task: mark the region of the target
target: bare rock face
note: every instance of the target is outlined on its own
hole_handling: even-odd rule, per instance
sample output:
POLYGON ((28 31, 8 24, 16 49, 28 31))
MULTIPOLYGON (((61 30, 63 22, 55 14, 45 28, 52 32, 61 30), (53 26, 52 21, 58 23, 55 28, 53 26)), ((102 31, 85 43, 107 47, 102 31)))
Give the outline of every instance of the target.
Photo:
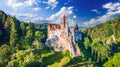
POLYGON ((80 56, 80 50, 78 46, 76 46, 76 56, 80 56))
POLYGON ((47 39, 46 44, 47 45, 53 47, 54 51, 59 52, 60 51, 69 50, 70 52, 71 54, 72 52, 73 57, 80 56, 80 51, 79 47, 76 47, 76 44, 72 42, 71 41, 69 38, 64 38, 58 37, 60 38, 54 37, 56 38, 47 39))
POLYGON ((106 44, 111 45, 116 43, 116 40, 114 35, 111 35, 107 41, 106 40, 106 44))

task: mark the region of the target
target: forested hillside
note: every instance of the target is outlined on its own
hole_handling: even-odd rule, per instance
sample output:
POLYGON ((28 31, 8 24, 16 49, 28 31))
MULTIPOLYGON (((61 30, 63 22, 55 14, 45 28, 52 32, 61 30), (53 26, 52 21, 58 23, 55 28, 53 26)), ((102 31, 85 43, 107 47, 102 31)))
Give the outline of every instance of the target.
POLYGON ((119 67, 120 62, 116 60, 114 60, 118 58, 114 57, 114 55, 118 57, 120 57, 119 54, 120 56, 119 52, 120 54, 120 17, 119 17, 117 18, 116 18, 112 20, 110 20, 103 24, 100 24, 96 26, 91 28, 87 28, 87 29, 83 31, 84 35, 84 46, 86 50, 90 52, 93 59, 98 65, 99 67, 99 65, 103 65, 107 67, 115 67, 113 66, 118 67, 119 67), (111 62, 115 61, 114 62, 114 63, 111 62), (108 65, 109 63, 109 66, 108 65))
POLYGON ((70 58, 70 53, 68 51, 58 52, 54 52, 52 48, 50 47, 44 46, 45 40, 46 42, 47 34, 47 24, 34 24, 31 22, 28 23, 19 21, 14 15, 14 17, 9 15, 8 15, 2 11, 0 11, 0 67, 42 67, 51 66, 51 67, 59 65, 60 67, 64 65, 68 62, 69 62, 71 57, 70 58))
POLYGON ((68 51, 58 52, 54 52, 52 48, 50 47, 44 46, 47 36, 47 24, 34 24, 31 22, 28 23, 19 21, 14 15, 14 17, 9 15, 8 15, 2 11, 0 11, 0 67, 69 67, 67 66, 74 67, 103 67, 101 66, 110 67, 119 67, 120 61, 118 60, 120 57, 120 17, 110 20, 103 24, 100 24, 96 26, 91 28, 87 28, 83 30, 82 29, 82 33, 83 41, 78 41, 77 44, 79 47, 81 52, 80 55, 82 56, 73 58, 69 52, 68 51))

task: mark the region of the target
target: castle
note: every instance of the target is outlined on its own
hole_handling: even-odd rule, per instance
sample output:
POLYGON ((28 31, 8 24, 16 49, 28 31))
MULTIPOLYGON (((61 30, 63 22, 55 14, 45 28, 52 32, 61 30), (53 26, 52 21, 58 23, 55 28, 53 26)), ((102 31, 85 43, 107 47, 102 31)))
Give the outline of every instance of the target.
POLYGON ((59 51, 68 50, 74 55, 72 56, 76 56, 80 55, 80 50, 77 46, 76 48, 76 43, 75 42, 82 39, 81 34, 79 30, 77 23, 75 28, 69 28, 69 24, 68 19, 65 15, 61 18, 61 24, 60 25, 56 24, 48 24, 47 29, 47 33, 48 37, 46 43, 46 45, 52 46, 55 51, 59 51))

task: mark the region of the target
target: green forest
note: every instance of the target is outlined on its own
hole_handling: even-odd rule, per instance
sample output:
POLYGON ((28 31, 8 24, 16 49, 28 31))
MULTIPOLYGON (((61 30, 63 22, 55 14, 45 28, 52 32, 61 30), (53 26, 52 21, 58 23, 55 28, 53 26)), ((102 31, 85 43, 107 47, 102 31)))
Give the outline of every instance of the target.
POLYGON ((44 45, 47 37, 47 23, 45 24, 35 24, 31 22, 29 22, 29 23, 18 20, 15 16, 12 16, 8 15, 2 11, 0 13, 0 67, 120 67, 120 25, 120 17, 116 18, 112 20, 109 20, 102 24, 99 24, 95 26, 94 27, 81 29, 82 31, 82 41, 78 41, 77 44, 79 46, 81 53, 82 54, 78 57, 72 57, 69 51, 55 52, 54 51, 52 47, 49 47, 44 45))

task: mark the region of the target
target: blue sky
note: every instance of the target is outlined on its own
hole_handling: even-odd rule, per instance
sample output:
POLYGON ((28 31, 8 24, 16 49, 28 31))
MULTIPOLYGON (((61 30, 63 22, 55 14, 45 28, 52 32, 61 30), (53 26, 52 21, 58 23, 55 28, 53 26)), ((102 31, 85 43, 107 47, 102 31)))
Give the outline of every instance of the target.
POLYGON ((16 16, 20 21, 24 21, 27 22, 32 21, 34 23, 51 23, 60 24, 60 18, 64 15, 66 15, 69 19, 69 25, 71 26, 75 26, 75 24, 79 24, 79 26, 90 27, 97 25, 95 24, 103 23, 107 20, 109 20, 117 17, 120 16, 120 0, 0 0, 0 10, 6 11, 4 12, 13 16, 16 16))

